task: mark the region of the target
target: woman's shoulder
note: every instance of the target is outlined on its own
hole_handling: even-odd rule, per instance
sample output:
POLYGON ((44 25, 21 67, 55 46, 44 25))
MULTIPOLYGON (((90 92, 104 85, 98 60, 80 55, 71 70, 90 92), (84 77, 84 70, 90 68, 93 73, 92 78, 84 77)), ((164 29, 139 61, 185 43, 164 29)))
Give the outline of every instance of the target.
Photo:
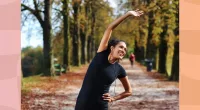
POLYGON ((108 51, 106 50, 104 50, 100 52, 96 52, 96 54, 94 58, 92 59, 99 62, 104 61, 104 59, 107 59, 108 55, 108 51))
POLYGON ((124 67, 119 63, 116 64, 118 68, 124 70, 124 67))
POLYGON ((118 76, 116 77, 121 78, 125 78, 123 77, 127 76, 126 71, 123 67, 124 66, 121 66, 118 62, 117 66, 118 64, 118 76))
POLYGON ((108 50, 104 50, 100 52, 96 52, 96 56, 108 56, 109 52, 108 50))
POLYGON ((107 48, 106 50, 104 50, 100 52, 96 52, 96 54, 103 54, 108 53, 108 52, 107 48))

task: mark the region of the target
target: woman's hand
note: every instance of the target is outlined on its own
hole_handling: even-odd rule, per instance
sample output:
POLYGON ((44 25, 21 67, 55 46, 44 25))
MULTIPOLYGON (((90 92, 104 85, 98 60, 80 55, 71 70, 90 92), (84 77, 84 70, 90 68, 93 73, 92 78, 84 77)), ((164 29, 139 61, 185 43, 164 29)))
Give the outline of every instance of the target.
POLYGON ((113 29, 114 29, 124 20, 128 17, 131 16, 137 16, 137 17, 142 15, 143 13, 143 11, 137 10, 133 11, 129 11, 125 14, 121 16, 115 20, 110 24, 109 25, 104 33, 104 34, 102 38, 98 49, 97 52, 101 52, 107 49, 109 39, 110 39, 113 29))
POLYGON ((143 11, 141 11, 138 9, 134 11, 128 11, 127 13, 134 16, 141 16, 143 13, 143 11))
POLYGON ((104 100, 107 100, 109 102, 113 102, 114 100, 114 98, 109 95, 111 94, 107 93, 104 93, 106 94, 102 94, 104 95, 102 96, 104 100))

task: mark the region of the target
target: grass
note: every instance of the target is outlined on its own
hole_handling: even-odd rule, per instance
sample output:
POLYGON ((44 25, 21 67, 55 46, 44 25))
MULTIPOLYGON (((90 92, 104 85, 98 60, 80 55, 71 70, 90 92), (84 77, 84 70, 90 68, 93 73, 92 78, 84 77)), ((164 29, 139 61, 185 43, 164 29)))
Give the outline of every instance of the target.
POLYGON ((30 93, 32 88, 37 88, 35 87, 40 88, 41 88, 45 85, 43 84, 50 82, 48 81, 53 81, 57 79, 58 76, 49 77, 45 77, 40 75, 35 75, 37 76, 31 76, 22 78, 22 82, 21 91, 22 94, 26 94, 30 93))
MULTIPOLYGON (((24 95, 30 93, 31 93, 32 89, 34 88, 38 88, 42 89, 47 88, 51 88, 53 85, 53 83, 56 83, 59 79, 58 80, 59 76, 42 76, 42 74, 38 75, 26 77, 23 77, 21 81, 22 81, 21 91, 22 95, 24 95)), ((70 66, 70 72, 75 72, 80 70, 83 66, 87 65, 89 64, 84 64, 86 65, 76 66, 70 66)))
POLYGON ((21 82, 22 80, 22 84, 21 89, 22 94, 26 94, 31 92, 31 88, 35 85, 37 85, 42 82, 41 78, 40 77, 42 76, 39 75, 35 75, 37 76, 33 76, 22 78, 21 82))
MULTIPOLYGON (((22 95, 27 94, 32 92, 30 91, 34 88, 42 88, 47 87, 47 88, 51 86, 50 83, 52 84, 54 81, 58 80, 59 76, 42 76, 42 74, 38 75, 26 77, 23 77, 21 81, 22 81, 21 91, 22 95)), ((76 67, 78 66, 71 66, 70 68, 70 72, 72 72, 79 71, 81 67, 85 66, 84 65, 80 66, 76 67)), ((88 65, 87 63, 86 65, 88 65)))

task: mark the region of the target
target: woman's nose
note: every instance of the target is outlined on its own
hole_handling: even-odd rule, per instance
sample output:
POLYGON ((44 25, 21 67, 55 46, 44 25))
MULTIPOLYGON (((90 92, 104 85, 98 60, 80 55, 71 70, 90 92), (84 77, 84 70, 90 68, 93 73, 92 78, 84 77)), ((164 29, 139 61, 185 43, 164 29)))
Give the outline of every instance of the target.
POLYGON ((125 52, 126 53, 125 49, 120 49, 124 55, 125 52))
POLYGON ((123 50, 124 54, 126 51, 124 48, 123 50))

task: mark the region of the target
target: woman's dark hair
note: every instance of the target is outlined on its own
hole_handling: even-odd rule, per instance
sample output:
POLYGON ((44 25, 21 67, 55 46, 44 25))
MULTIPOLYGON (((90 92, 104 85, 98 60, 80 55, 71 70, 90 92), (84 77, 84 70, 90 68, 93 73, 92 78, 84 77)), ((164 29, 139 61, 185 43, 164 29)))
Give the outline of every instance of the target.
POLYGON ((113 39, 109 41, 108 44, 107 50, 110 54, 111 50, 111 46, 115 47, 118 43, 122 42, 127 43, 125 41, 116 39, 113 39))

